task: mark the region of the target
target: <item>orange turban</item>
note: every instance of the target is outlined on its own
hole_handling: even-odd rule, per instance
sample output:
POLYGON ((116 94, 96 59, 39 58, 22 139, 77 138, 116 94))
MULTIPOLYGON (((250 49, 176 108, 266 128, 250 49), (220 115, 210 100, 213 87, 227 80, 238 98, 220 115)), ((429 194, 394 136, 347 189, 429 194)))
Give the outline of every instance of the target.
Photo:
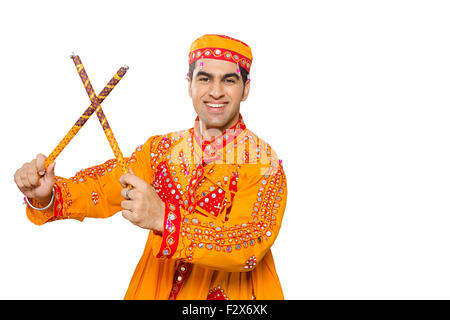
POLYGON ((252 62, 252 57, 251 48, 243 42, 233 38, 223 35, 206 34, 199 38, 192 43, 189 54, 189 64, 202 58, 218 59, 237 63, 249 72, 252 62))

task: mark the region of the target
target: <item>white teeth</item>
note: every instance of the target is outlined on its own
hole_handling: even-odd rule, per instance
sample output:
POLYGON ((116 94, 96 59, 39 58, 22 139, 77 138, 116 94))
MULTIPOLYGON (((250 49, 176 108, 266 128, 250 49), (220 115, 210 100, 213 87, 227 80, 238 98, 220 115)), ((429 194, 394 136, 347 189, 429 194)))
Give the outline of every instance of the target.
POLYGON ((206 105, 213 108, 221 108, 225 106, 225 104, 215 104, 207 103, 206 105))

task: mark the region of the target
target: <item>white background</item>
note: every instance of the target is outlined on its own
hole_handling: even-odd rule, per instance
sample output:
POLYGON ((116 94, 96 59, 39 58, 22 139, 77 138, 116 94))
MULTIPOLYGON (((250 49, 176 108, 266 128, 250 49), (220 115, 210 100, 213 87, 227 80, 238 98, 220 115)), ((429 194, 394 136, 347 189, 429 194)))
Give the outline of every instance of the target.
MULTIPOLYGON (((117 215, 107 220, 61 221, 38 227, 27 221, 21 195, 13 180, 14 171, 41 151, 47 156, 90 103, 69 56, 73 50, 80 55, 97 94, 122 64, 131 66, 127 74, 102 105, 124 154, 128 155, 150 136, 191 127, 196 116, 186 90, 187 55, 191 41, 206 33, 225 34, 242 40, 252 47, 254 61, 251 73, 252 87, 248 101, 242 104, 242 113, 249 128, 269 143, 283 160, 288 180, 289 197, 281 232, 273 248, 278 273, 287 299, 450 299, 450 138, 450 5, 448 1, 82 1, 3 1, 0 5, 0 102, 2 115, 1 140, 0 299, 122 299, 145 244, 147 233, 117 215)), ((71 177, 79 169, 104 162, 114 156, 96 119, 91 119, 57 159, 56 174, 71 177)))

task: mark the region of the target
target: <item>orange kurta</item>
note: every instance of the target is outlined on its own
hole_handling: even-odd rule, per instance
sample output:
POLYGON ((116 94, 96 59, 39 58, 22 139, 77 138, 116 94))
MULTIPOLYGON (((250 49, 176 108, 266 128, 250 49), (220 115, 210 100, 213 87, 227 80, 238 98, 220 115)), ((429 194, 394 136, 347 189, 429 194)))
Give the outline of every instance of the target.
MULTIPOLYGON (((125 161, 135 174, 153 186, 165 205, 164 230, 162 234, 150 232, 144 251, 131 280, 124 299, 284 299, 270 249, 278 234, 285 208, 287 193, 286 180, 281 163, 270 146, 245 127, 241 117, 238 123, 212 142, 204 142, 198 132, 198 124, 192 129, 151 137, 125 161)), ((82 220, 86 217, 106 218, 121 210, 120 204, 123 199, 120 194, 122 188, 118 181, 122 173, 114 158, 101 165, 82 170, 70 179, 56 177, 54 210, 36 211, 27 206, 27 216, 34 223, 40 225, 50 221, 69 218, 82 220)))

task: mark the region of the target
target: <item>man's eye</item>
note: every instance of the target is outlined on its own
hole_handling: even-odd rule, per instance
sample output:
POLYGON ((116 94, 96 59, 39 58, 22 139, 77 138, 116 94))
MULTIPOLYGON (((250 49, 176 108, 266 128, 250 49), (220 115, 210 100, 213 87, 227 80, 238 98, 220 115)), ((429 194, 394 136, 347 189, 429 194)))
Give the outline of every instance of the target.
POLYGON ((202 78, 198 78, 198 81, 203 82, 207 82, 209 79, 205 77, 200 77, 202 78))
POLYGON ((227 78, 226 80, 225 78, 225 82, 230 84, 234 84, 236 82, 235 79, 231 78, 227 78))

